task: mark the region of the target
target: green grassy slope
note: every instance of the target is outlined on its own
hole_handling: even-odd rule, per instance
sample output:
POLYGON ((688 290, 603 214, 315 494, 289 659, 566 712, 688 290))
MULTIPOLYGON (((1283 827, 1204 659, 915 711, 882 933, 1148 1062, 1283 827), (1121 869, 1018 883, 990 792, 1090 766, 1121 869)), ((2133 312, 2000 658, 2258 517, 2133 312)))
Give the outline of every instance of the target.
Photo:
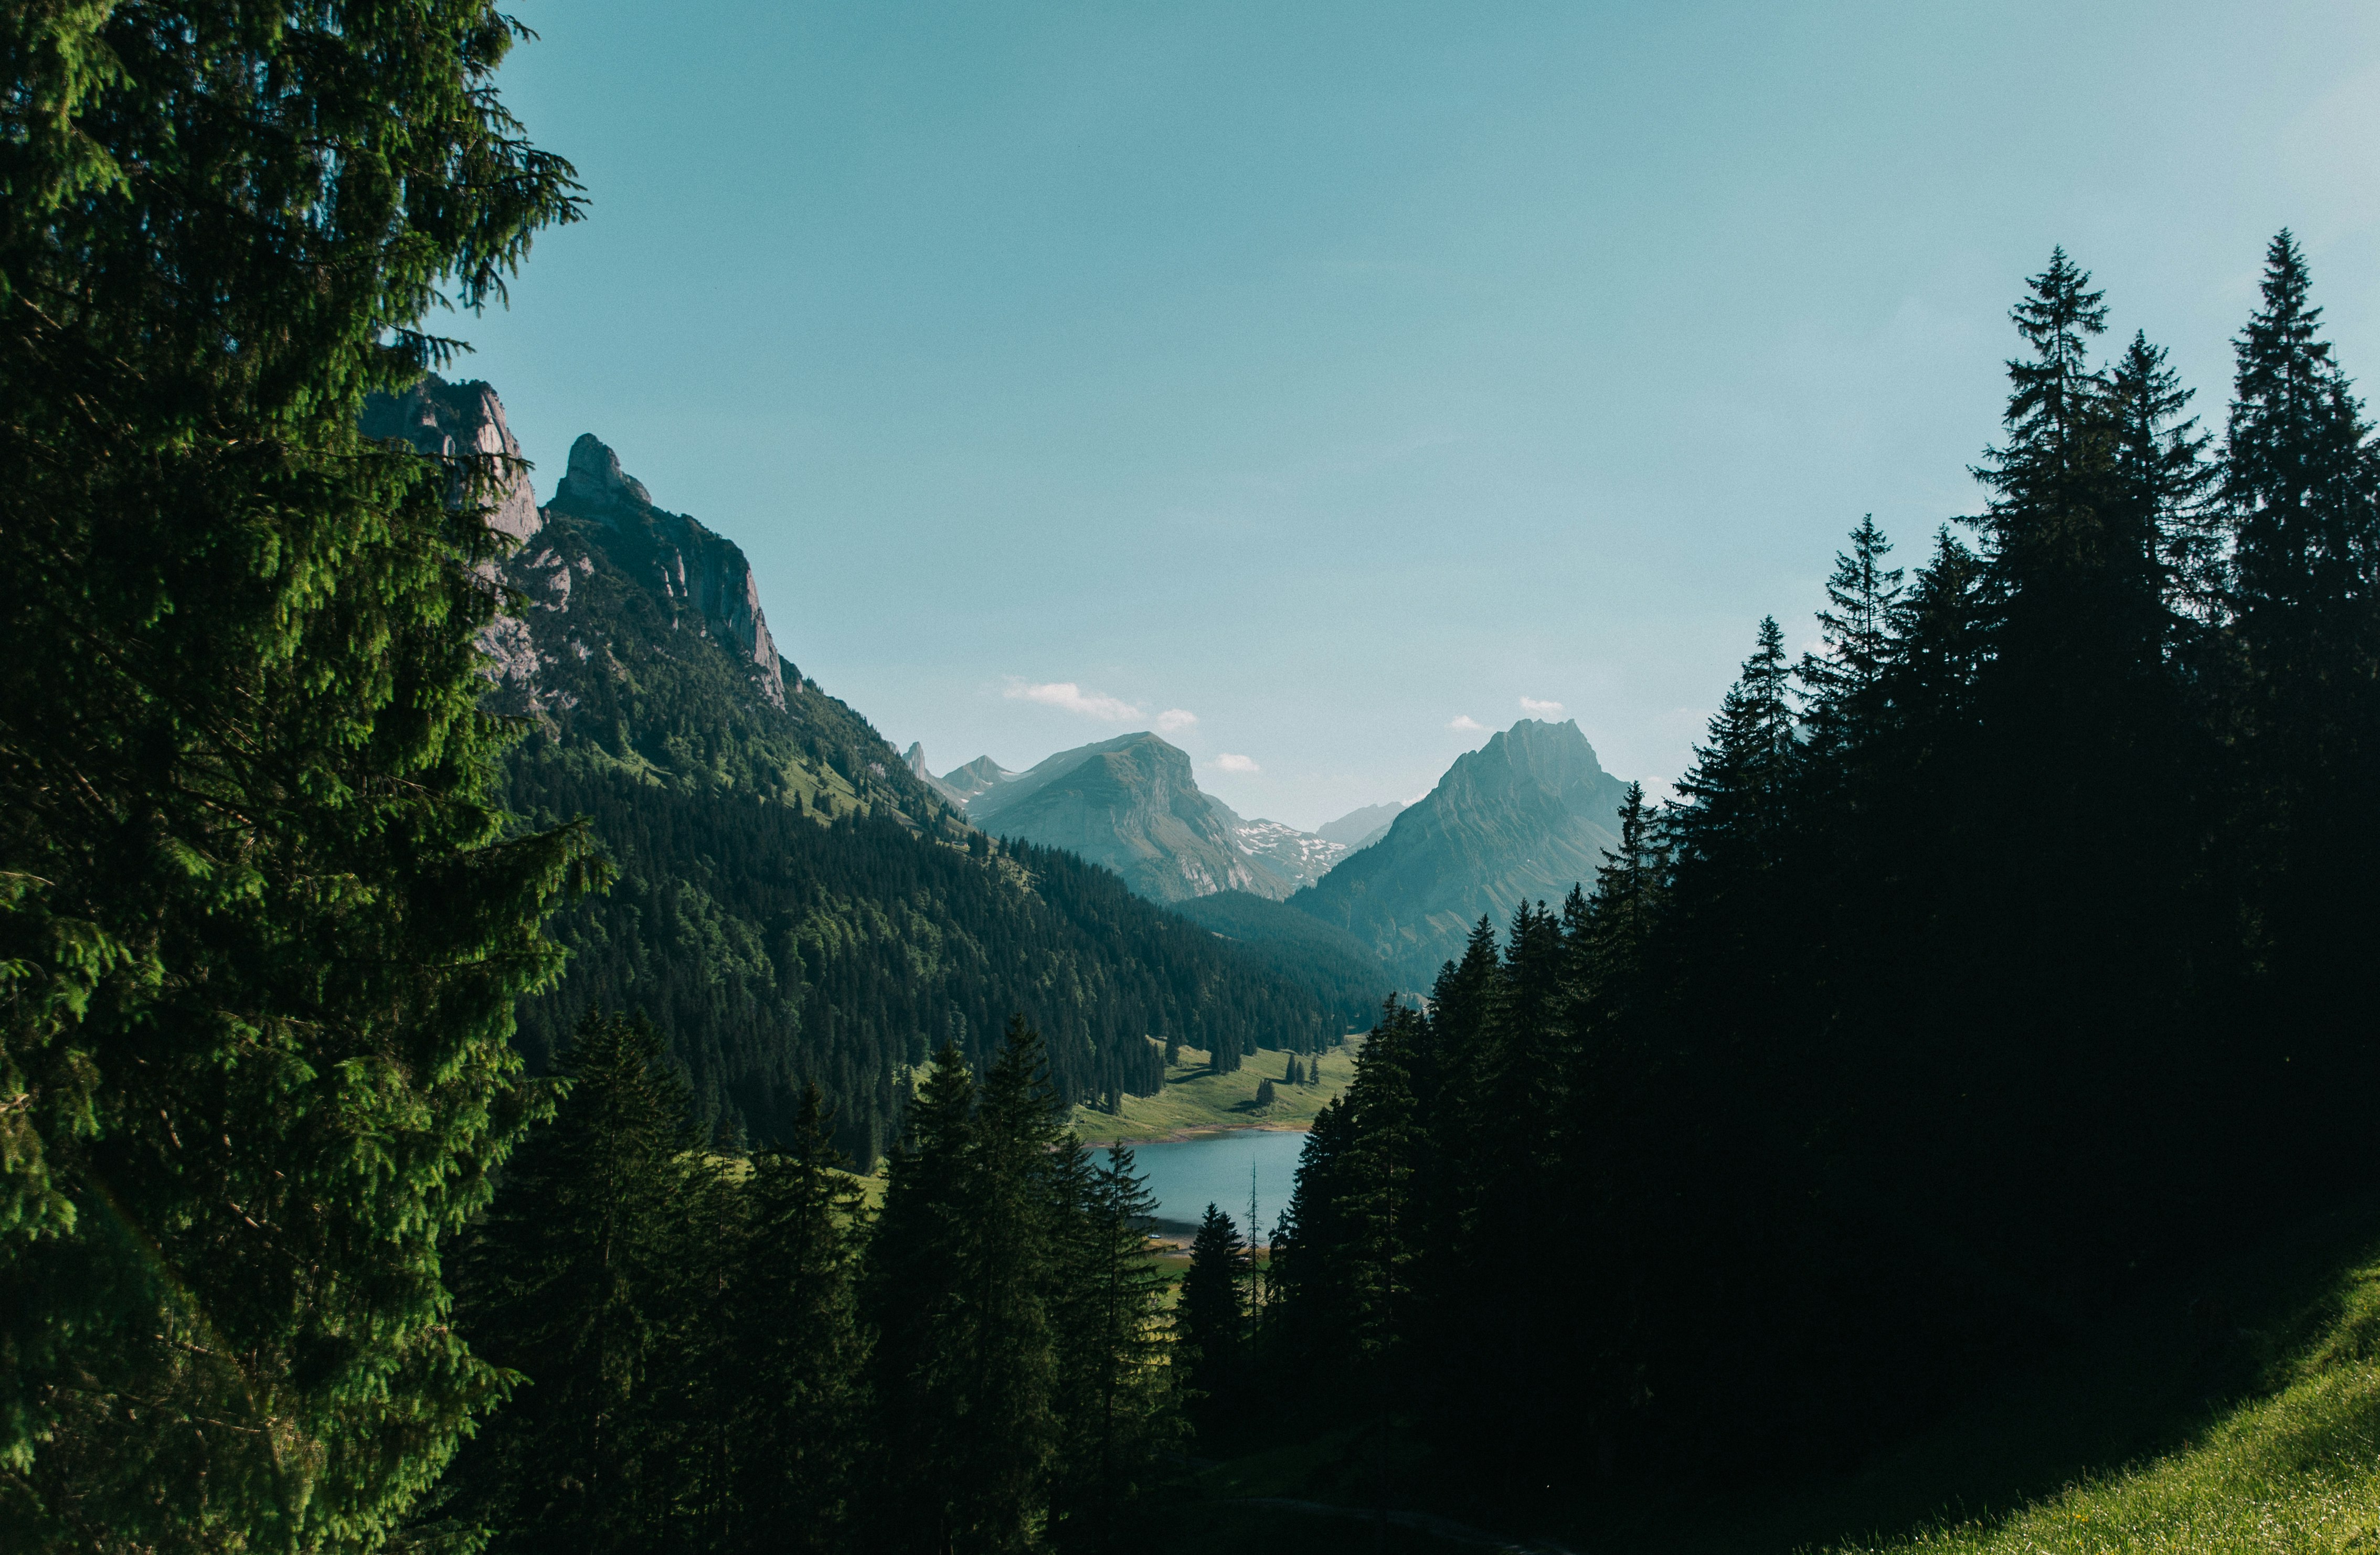
POLYGON ((1343 1092, 1352 1078, 1360 1039, 1353 1039, 1301 1063, 1319 1066, 1319 1084, 1293 1087, 1283 1084, 1287 1053, 1265 1049, 1245 1059, 1239 1070, 1217 1075, 1207 1068, 1208 1053, 1186 1047, 1180 1050, 1180 1062, 1166 1070, 1164 1089, 1152 1097, 1124 1096, 1119 1112, 1111 1113, 1077 1106, 1071 1121, 1087 1143, 1150 1140, 1185 1133, 1245 1127, 1305 1128, 1327 1101, 1343 1092), (1257 1107, 1255 1097, 1260 1081, 1273 1080, 1276 1099, 1269 1107, 1257 1107))

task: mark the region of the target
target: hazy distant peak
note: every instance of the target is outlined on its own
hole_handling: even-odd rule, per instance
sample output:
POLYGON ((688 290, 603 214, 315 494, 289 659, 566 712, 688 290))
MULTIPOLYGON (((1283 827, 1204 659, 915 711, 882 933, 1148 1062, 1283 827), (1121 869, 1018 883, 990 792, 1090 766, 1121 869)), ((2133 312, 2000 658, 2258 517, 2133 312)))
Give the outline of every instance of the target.
POLYGON ((1402 801, 1390 801, 1360 808, 1318 828, 1314 834, 1325 841, 1336 844, 1352 851, 1362 848, 1384 834, 1398 814, 1408 807, 1402 801))
MULTIPOLYGON (((958 796, 957 802, 964 805, 978 795, 1014 779, 1016 774, 1002 767, 986 754, 948 772, 936 781, 943 791, 958 796)), ((912 751, 919 763, 923 760, 922 747, 913 747, 912 751)))
POLYGON ((1617 845, 1617 814, 1626 785, 1606 772, 1576 723, 1525 719, 1458 757, 1429 794, 1397 814, 1386 836, 1350 855, 1294 904, 1366 941, 1399 973, 1425 984, 1442 960, 1460 954, 1467 931, 1483 913, 1501 923, 1521 900, 1560 902, 1573 884, 1591 884, 1604 850, 1617 845))

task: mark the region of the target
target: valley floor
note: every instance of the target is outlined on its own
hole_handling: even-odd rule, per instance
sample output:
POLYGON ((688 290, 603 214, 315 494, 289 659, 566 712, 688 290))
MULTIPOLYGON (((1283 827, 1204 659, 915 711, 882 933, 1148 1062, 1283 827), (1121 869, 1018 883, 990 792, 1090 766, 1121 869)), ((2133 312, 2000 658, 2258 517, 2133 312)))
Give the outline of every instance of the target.
POLYGON ((1239 1070, 1220 1074, 1208 1068, 1209 1054, 1195 1049, 1180 1049, 1178 1063, 1167 1068, 1164 1088, 1153 1097, 1124 1097, 1120 1112, 1110 1113, 1081 1106, 1075 1107, 1071 1123, 1087 1144, 1101 1145, 1119 1140, 1132 1144, 1183 1137, 1202 1132, 1252 1127, 1295 1130, 1308 1128, 1324 1104, 1342 1092, 1351 1081, 1361 1039, 1353 1037, 1315 1058, 1299 1057, 1301 1068, 1310 1064, 1319 1072, 1316 1084, 1292 1086, 1284 1082, 1289 1054, 1266 1049, 1245 1057, 1239 1070), (1271 1080, 1275 1098, 1269 1105, 1258 1106, 1256 1098, 1261 1081, 1271 1080))

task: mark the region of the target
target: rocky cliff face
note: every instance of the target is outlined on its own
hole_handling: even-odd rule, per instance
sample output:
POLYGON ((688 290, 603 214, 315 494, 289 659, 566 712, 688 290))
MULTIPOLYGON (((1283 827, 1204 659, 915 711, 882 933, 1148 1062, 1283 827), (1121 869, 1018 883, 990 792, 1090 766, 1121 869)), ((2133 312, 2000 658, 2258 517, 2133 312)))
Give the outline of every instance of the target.
POLYGON ((1457 760, 1428 796, 1397 815, 1385 836, 1348 856, 1292 905, 1349 930, 1376 950, 1412 991, 1426 991, 1440 963, 1459 954, 1473 923, 1485 915, 1501 929, 1523 900, 1558 905, 1575 883, 1591 887, 1603 850, 1617 846, 1617 814, 1626 785, 1605 771, 1574 721, 1558 724, 1524 720, 1457 760))
POLYGON ((787 704, 780 656, 762 611, 756 582, 741 549, 692 518, 657 508, 642 483, 626 475, 613 451, 590 433, 577 439, 549 511, 603 524, 619 537, 614 555, 659 591, 671 609, 673 625, 716 638, 750 668, 764 697, 781 710, 787 704))
POLYGON ((369 437, 407 440, 421 452, 443 460, 486 456, 496 464, 497 483, 488 518, 491 528, 525 543, 542 527, 543 518, 535 502, 527 463, 504 419, 503 408, 493 389, 482 381, 451 384, 431 374, 401 397, 373 395, 363 417, 362 429, 369 437))
POLYGON ((963 808, 967 796, 931 773, 921 742, 914 742, 903 757, 904 763, 917 779, 955 808, 963 808))
MULTIPOLYGON (((552 504, 536 504, 528 468, 493 388, 482 382, 449 383, 431 374, 401 397, 373 395, 362 419, 366 435, 403 439, 433 457, 494 456, 500 470, 488 524, 520 543, 492 573, 525 596, 526 608, 500 618, 480 635, 492 679, 508 692, 516 711, 552 711, 572 693, 543 685, 559 657, 536 642, 546 618, 570 612, 574 587, 582 586, 601 560, 617 564, 649 589, 662 608, 669 628, 716 640, 745 668, 760 698, 781 711, 788 707, 784 667, 762 610, 756 582, 741 549, 690 517, 657 508, 644 485, 625 473, 613 451, 589 433, 577 439, 552 504), (545 532, 556 517, 577 518, 605 530, 601 547, 559 545, 545 532)), ((581 659, 589 650, 583 640, 570 638, 581 659)))
POLYGON ((1144 732, 1062 753, 969 799, 966 818, 983 831, 1067 849, 1119 873, 1137 894, 1169 903, 1225 891, 1240 891, 1279 900, 1292 887, 1245 852, 1210 799, 1197 789, 1187 755, 1153 734, 1144 732))

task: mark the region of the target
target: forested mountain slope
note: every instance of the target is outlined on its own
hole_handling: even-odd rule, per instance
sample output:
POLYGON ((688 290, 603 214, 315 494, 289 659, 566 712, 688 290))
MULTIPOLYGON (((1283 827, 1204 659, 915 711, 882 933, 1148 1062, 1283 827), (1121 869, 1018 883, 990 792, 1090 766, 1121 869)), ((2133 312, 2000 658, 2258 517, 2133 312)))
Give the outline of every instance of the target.
POLYGON ((1616 819, 1626 786, 1604 771, 1577 724, 1524 720, 1457 759, 1427 797, 1397 812, 1385 836, 1350 855, 1293 904, 1371 945, 1409 991, 1426 988, 1442 962, 1460 955, 1467 933, 1483 915, 1501 924, 1522 901, 1560 902, 1574 885, 1593 881, 1604 850, 1618 844, 1616 819))
MULTIPOLYGON (((807 1080, 826 1089, 842 1147, 868 1161, 892 1137, 910 1070, 947 1039, 984 1063, 1010 1014, 1022 1013, 1047 1035, 1054 1080, 1067 1100, 1099 1104, 1161 1085, 1163 1040, 1232 1053, 1258 1045, 1310 1051, 1347 1029, 1343 1001, 1158 910, 1103 870, 1043 848, 1005 849, 980 835, 861 717, 781 658, 741 550, 693 519, 658 507, 603 443, 581 436, 552 503, 537 508, 519 472, 503 489, 495 516, 525 542, 494 569, 517 598, 488 632, 492 709, 528 720, 530 732, 507 762, 512 807, 532 823, 587 814, 621 871, 613 890, 574 909, 559 930, 573 954, 560 990, 523 1003, 519 1041, 542 1064, 589 1003, 642 1007, 664 1026, 689 1076, 702 1129, 718 1139, 781 1137, 807 1080)), ((437 453, 468 448, 517 456, 492 390, 431 379, 399 400, 374 400, 365 430, 437 453)))

